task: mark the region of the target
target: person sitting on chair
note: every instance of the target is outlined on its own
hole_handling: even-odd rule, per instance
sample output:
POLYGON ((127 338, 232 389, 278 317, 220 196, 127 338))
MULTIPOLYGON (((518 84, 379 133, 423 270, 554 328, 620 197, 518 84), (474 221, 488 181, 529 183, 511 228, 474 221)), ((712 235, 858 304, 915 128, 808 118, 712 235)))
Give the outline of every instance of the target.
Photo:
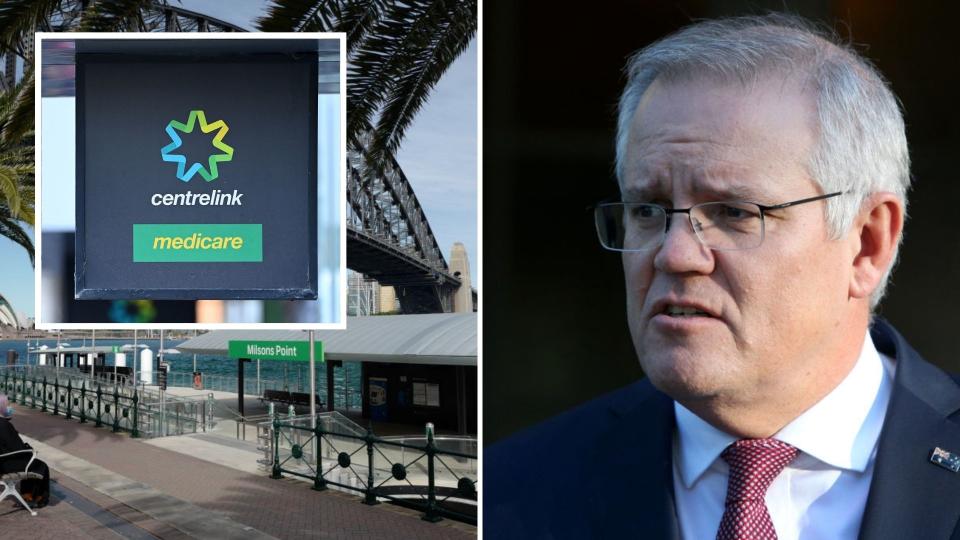
MULTIPOLYGON (((34 459, 30 464, 31 454, 24 453, 0 459, 0 474, 16 472, 23 472, 29 464, 29 471, 43 475, 43 480, 23 480, 19 490, 25 500, 33 506, 37 508, 46 506, 49 501, 49 468, 42 460, 34 459)), ((5 394, 0 393, 0 455, 32 448, 24 442, 10 420, 13 410, 9 405, 8 399, 5 394)))

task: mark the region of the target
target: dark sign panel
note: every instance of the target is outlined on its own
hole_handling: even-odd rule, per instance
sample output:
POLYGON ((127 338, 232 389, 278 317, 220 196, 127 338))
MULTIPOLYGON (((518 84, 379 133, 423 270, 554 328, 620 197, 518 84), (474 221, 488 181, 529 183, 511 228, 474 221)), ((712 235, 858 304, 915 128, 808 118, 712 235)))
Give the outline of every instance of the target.
POLYGON ((317 292, 317 41, 308 40, 260 40, 251 51, 235 40, 207 40, 197 49, 190 48, 188 40, 155 40, 135 46, 128 40, 77 40, 77 254, 74 295, 79 299, 315 299, 317 292))

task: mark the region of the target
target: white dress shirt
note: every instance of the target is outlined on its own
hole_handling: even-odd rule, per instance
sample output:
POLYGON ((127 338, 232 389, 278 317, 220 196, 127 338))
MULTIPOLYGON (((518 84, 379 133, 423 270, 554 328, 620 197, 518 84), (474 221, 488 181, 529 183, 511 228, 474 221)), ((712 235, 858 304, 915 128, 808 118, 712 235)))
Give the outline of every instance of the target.
MULTIPOLYGON (((859 358, 851 371, 832 392, 787 425, 772 437, 797 447, 799 455, 773 482, 767 492, 765 501, 779 540, 855 539, 859 531, 873 472, 877 443, 891 393, 894 367, 893 360, 878 353, 868 331, 859 358)), ((723 514, 728 478, 728 465, 720 456, 723 450, 738 438, 718 430, 675 401, 677 428, 673 445, 673 474, 678 520, 682 539, 699 540, 715 538, 723 514)))

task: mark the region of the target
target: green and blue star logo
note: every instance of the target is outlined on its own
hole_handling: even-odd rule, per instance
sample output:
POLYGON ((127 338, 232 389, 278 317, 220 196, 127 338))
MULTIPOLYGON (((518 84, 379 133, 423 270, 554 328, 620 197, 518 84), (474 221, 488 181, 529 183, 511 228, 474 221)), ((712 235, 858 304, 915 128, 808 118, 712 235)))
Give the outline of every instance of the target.
POLYGON ((186 124, 173 120, 169 122, 165 130, 172 142, 161 149, 161 156, 164 161, 177 163, 177 178, 187 183, 198 172, 208 182, 218 178, 218 163, 232 161, 234 149, 222 141, 229 129, 225 122, 221 120, 208 124, 203 110, 191 110, 186 124), (170 153, 182 146, 182 140, 177 132, 191 133, 198 122, 202 133, 216 132, 212 145, 223 153, 210 155, 206 168, 200 163, 195 163, 188 169, 186 165, 186 155, 170 153))

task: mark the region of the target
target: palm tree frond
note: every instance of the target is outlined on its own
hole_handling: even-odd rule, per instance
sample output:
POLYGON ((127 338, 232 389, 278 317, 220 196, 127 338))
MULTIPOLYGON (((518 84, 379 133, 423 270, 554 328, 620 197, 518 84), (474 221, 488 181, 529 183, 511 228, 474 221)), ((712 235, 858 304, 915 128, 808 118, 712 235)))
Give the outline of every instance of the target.
POLYGON ((21 202, 20 185, 19 175, 11 167, 7 167, 0 164, 0 197, 3 197, 8 205, 10 212, 12 218, 19 218, 21 202))
POLYGON ((266 16, 257 21, 260 31, 338 31, 347 33, 348 80, 347 89, 348 112, 347 123, 348 141, 358 141, 370 133, 373 139, 361 146, 371 151, 364 153, 368 164, 379 170, 385 167, 390 153, 395 151, 416 114, 426 101, 432 89, 449 66, 466 48, 477 31, 477 0, 273 0, 266 16))
POLYGON ((9 111, 0 118, 0 144, 15 144, 21 142, 26 135, 34 130, 34 87, 33 68, 24 75, 24 79, 14 92, 15 94, 9 111))
POLYGON ((9 239, 23 247, 28 253, 30 259, 31 265, 35 265, 34 254, 34 246, 29 236, 24 228, 14 219, 9 216, 9 209, 4 205, 0 204, 0 235, 9 239))
POLYGON ((152 9, 155 0, 101 0, 90 4, 83 14, 79 30, 104 32, 121 30, 138 31, 142 26, 141 12, 152 9))
POLYGON ((268 32, 289 31, 303 31, 305 25, 314 14, 323 6, 332 3, 324 0, 275 0, 268 9, 266 15, 256 20, 255 23, 260 31, 268 32))
POLYGON ((407 6, 392 5, 384 14, 376 26, 369 31, 368 37, 356 50, 348 70, 348 133, 360 133, 368 125, 399 77, 403 75, 412 65, 418 52, 428 45, 437 26, 441 24, 445 10, 443 1, 430 2, 425 0, 414 0, 407 6))
POLYGON ((44 28, 45 22, 62 4, 64 0, 5 0, 0 6, 0 44, 6 51, 22 51, 21 44, 23 40, 33 40, 33 34, 39 29, 44 28))
POLYGON ((340 20, 334 30, 346 33, 347 55, 352 54, 355 49, 367 37, 368 33, 381 19, 387 8, 389 2, 385 0, 366 0, 362 1, 348 2, 341 15, 340 20))
POLYGON ((476 1, 453 3, 446 19, 446 26, 427 47, 420 51, 413 66, 400 76, 395 85, 380 114, 369 148, 371 161, 376 164, 384 164, 387 156, 395 153, 407 128, 428 98, 432 89, 456 58, 466 49, 476 32, 476 1))

